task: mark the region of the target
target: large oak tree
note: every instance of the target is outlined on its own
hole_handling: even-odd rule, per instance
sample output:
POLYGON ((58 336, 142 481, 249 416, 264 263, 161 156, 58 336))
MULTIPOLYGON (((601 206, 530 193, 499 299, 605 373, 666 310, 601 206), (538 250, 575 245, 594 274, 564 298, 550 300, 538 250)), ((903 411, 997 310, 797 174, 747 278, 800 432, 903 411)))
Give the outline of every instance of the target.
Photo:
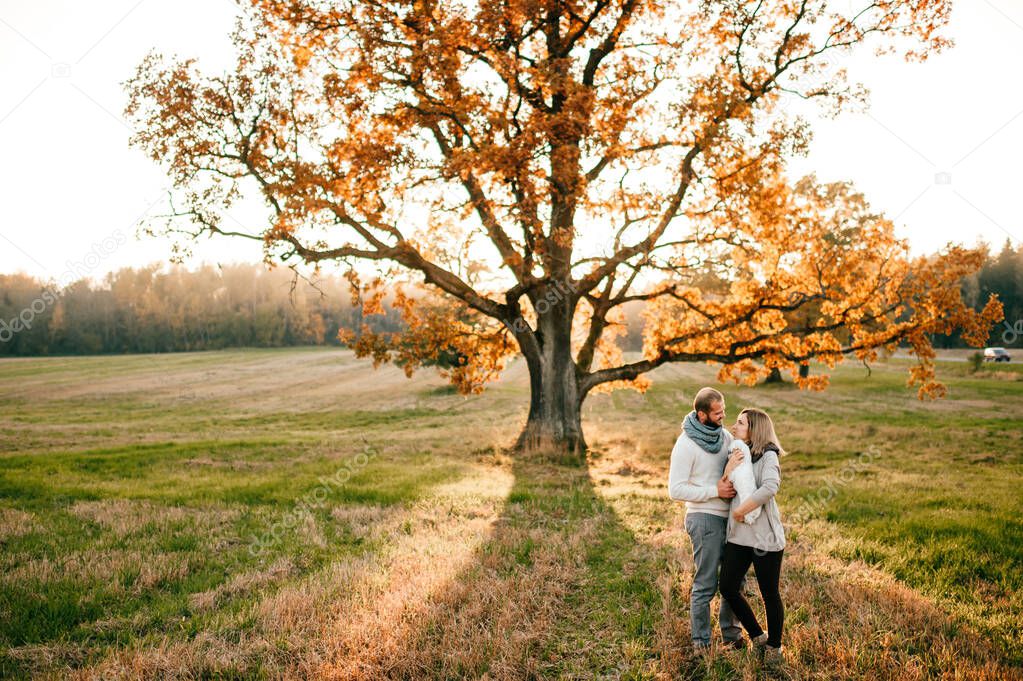
POLYGON ((957 330, 978 345, 1002 312, 996 299, 976 314, 960 298, 960 279, 981 266, 982 253, 953 245, 930 257, 912 258, 892 227, 848 184, 786 177, 786 159, 806 151, 810 133, 803 118, 785 113, 791 102, 815 103, 831 114, 866 100, 863 87, 848 83, 840 59, 862 45, 920 60, 950 44, 939 34, 950 13, 949 0, 823 2, 816 0, 694 2, 634 0, 347 0, 251 1, 233 34, 238 64, 229 72, 203 75, 193 60, 169 60, 151 53, 127 84, 135 144, 168 168, 174 183, 171 209, 158 228, 192 235, 223 234, 262 241, 268 262, 340 263, 371 313, 386 293, 402 308, 410 328, 398 337, 368 333, 349 339, 359 353, 383 361, 399 359, 407 370, 442 354, 465 360, 446 371, 462 391, 479 391, 514 355, 523 355, 530 375, 531 409, 517 445, 585 451, 579 411, 587 393, 624 387, 646 389, 647 372, 669 361, 719 362, 721 379, 753 382, 777 368, 789 371, 802 387, 824 388, 827 375, 799 376, 799 368, 814 359, 833 365, 849 354, 868 361, 881 350, 907 343, 918 359, 908 379, 922 397, 940 395, 929 335, 957 330), (626 362, 617 344, 624 304, 646 303, 643 358, 626 362), (233 203, 253 189, 269 210, 265 224, 238 226, 227 215, 233 203), (724 286, 700 286, 710 276, 724 286))

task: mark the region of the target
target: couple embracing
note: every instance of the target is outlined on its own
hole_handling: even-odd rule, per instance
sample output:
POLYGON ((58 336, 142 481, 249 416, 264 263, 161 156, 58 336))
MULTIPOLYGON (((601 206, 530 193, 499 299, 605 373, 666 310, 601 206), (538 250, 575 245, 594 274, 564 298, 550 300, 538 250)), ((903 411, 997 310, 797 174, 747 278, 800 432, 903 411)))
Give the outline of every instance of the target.
POLYGON ((668 489, 671 499, 686 502, 685 527, 693 546, 694 569, 690 607, 693 646, 699 655, 709 653, 711 640, 710 603, 719 586, 722 598, 718 617, 724 645, 740 649, 747 648, 739 623, 766 662, 780 664, 784 611, 779 589, 782 556, 786 540, 775 495, 780 485, 779 455, 783 452, 769 416, 759 409, 743 409, 730 432, 724 427, 725 401, 720 391, 707 387, 697 392, 691 412, 686 416, 671 455, 668 489), (767 631, 762 628, 743 594, 744 577, 752 564, 765 606, 767 631))

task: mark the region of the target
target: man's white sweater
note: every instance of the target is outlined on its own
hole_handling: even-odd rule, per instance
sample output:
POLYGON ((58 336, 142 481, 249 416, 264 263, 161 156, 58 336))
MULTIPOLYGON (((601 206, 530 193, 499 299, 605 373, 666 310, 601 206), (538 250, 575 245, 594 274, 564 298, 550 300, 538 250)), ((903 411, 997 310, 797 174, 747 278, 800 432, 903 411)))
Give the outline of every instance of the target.
POLYGON ((671 499, 686 502, 686 513, 703 512, 727 518, 729 514, 730 501, 718 497, 717 483, 723 474, 731 448, 732 437, 729 431, 725 428, 722 448, 718 453, 712 454, 706 451, 690 438, 685 432, 681 432, 672 450, 668 483, 668 492, 671 499))

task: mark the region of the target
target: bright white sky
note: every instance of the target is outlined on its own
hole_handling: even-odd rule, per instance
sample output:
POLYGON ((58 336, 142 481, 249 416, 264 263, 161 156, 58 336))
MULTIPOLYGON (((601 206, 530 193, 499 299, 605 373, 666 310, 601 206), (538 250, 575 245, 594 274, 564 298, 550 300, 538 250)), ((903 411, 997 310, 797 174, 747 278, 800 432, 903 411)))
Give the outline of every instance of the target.
MULTIPOLYGON (((129 128, 121 118, 125 97, 121 86, 151 47, 164 53, 198 57, 202 70, 227 68, 231 58, 229 35, 237 8, 231 0, 110 0, 88 3, 66 0, 0 1, 0 195, 4 208, 0 222, 0 273, 21 271, 60 282, 72 263, 97 279, 110 270, 168 259, 170 242, 149 237, 136 240, 135 224, 148 210, 159 211, 165 176, 140 150, 128 148, 129 128), (128 243, 110 248, 119 230, 128 243)), ((869 114, 844 114, 835 120, 814 120, 815 138, 810 158, 794 160, 792 176, 814 171, 825 181, 851 179, 876 207, 892 217, 917 254, 934 251, 950 240, 973 246, 980 238, 999 247, 1008 236, 1017 246, 1023 235, 1023 216, 1019 209, 1023 139, 1023 90, 1016 87, 1023 58, 1023 4, 1017 0, 963 0, 957 3, 950 32, 957 46, 923 64, 907 64, 897 57, 874 58, 866 51, 847 65, 851 79, 865 82, 872 92, 869 114)), ((199 243, 191 263, 260 260, 260 246, 243 240, 220 238, 199 243)))

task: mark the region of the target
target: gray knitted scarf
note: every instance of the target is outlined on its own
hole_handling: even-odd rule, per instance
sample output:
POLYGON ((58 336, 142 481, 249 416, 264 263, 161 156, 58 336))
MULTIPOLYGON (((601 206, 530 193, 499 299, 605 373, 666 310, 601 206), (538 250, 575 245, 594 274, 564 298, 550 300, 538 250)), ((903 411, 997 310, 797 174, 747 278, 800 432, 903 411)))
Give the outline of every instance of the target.
POLYGON ((683 430, 693 441, 706 451, 712 454, 717 454, 721 449, 724 439, 724 431, 722 427, 714 424, 704 424, 700 422, 694 409, 685 418, 683 422, 683 430))

